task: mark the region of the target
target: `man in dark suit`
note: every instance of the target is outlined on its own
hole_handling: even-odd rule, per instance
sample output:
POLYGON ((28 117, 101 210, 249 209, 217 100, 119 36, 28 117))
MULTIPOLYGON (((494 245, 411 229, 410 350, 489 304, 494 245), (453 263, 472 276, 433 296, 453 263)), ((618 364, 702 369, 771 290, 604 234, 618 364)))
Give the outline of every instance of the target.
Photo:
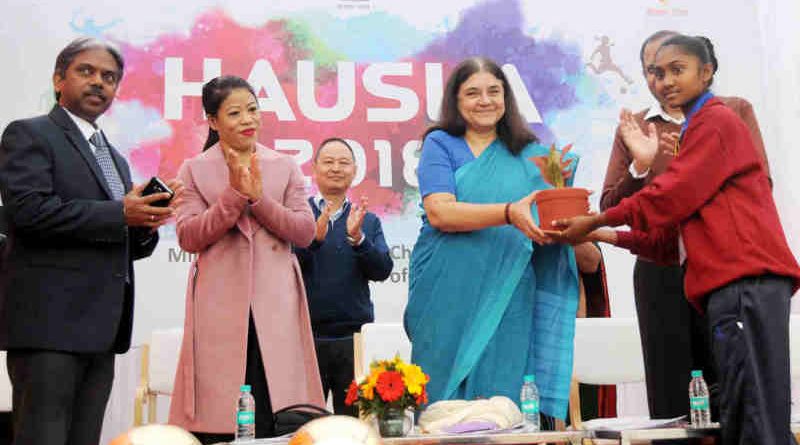
MULTIPOLYGON (((57 104, 48 115, 11 122, 5 130, 0 145, 0 189, 7 214, 9 247, 4 285, 0 292, 0 348, 8 351, 7 362, 13 388, 13 416, 15 445, 36 444, 97 444, 114 374, 114 354, 129 350, 133 309, 133 260, 150 256, 158 240, 156 229, 172 216, 172 208, 150 206, 153 201, 170 197, 165 193, 141 197, 143 186, 132 187, 130 171, 125 159, 110 145, 94 121, 111 106, 124 70, 120 52, 108 44, 82 37, 69 44, 57 57, 53 78, 57 104)), ((180 193, 180 184, 171 180, 170 185, 180 193)))

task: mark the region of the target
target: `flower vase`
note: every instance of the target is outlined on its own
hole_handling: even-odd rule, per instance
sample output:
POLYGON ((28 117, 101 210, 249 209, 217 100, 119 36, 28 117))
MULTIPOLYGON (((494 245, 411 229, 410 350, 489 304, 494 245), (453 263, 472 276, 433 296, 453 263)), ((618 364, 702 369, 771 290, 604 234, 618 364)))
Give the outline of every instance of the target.
POLYGON ((383 437, 403 437, 406 433, 406 424, 407 420, 403 410, 389 408, 382 415, 378 417, 378 423, 380 435, 383 437))

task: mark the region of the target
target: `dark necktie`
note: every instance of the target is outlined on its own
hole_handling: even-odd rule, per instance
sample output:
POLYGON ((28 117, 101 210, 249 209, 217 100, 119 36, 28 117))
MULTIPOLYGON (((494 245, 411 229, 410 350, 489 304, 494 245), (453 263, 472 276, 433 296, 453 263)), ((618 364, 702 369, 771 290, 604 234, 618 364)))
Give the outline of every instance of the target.
POLYGON ((121 200, 125 194, 124 186, 110 154, 110 148, 102 132, 98 130, 91 136, 89 140, 95 147, 94 154, 115 200, 121 200))

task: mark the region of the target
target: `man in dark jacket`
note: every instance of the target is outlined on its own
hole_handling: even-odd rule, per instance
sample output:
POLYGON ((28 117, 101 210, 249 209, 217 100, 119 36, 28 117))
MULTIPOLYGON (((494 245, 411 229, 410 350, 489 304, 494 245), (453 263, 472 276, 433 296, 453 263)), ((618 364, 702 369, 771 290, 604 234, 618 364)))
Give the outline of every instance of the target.
POLYGON ((389 277, 393 265, 378 217, 367 211, 367 198, 362 196, 357 206, 350 202, 346 195, 356 173, 355 157, 349 144, 344 139, 332 138, 322 142, 313 160, 313 175, 319 191, 318 195, 308 199, 317 220, 316 236, 309 248, 295 250, 300 261, 308 299, 317 355, 324 392, 332 391, 334 410, 337 414, 357 415, 355 408, 345 406, 344 401, 347 389, 354 376, 353 335, 363 324, 374 321, 374 309, 370 298, 369 281, 382 281, 389 277))
MULTIPOLYGON (((130 170, 124 158, 113 148, 95 122, 111 105, 123 74, 123 59, 116 47, 91 39, 79 38, 63 49, 56 59, 53 82, 58 104, 46 115, 15 121, 5 129, 0 146, 0 188, 8 222, 8 249, 0 297, 0 349, 7 350, 8 369, 13 388, 14 444, 97 444, 114 375, 114 354, 129 350, 133 315, 133 260, 151 255, 159 237, 155 229, 170 219, 173 209, 150 206, 153 201, 170 197, 165 193, 141 197, 142 186, 132 187, 130 170)), ((169 183, 179 193, 177 182, 169 183)))

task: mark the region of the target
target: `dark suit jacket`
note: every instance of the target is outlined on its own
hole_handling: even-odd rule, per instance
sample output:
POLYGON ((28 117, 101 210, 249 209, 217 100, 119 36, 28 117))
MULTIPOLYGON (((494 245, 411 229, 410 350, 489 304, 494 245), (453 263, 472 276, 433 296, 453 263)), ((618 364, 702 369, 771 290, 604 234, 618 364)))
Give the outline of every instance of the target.
MULTIPOLYGON (((133 260, 150 255, 158 240, 157 234, 142 228, 128 228, 125 223, 121 201, 115 201, 88 143, 76 125, 59 105, 47 115, 11 122, 4 131, 0 145, 0 190, 7 213, 10 246, 4 288, 0 293, 0 349, 16 349, 27 348, 76 352, 125 352, 130 346, 133 311, 133 260)), ((123 157, 112 148, 111 153, 127 191, 132 187, 129 167, 123 157)))

